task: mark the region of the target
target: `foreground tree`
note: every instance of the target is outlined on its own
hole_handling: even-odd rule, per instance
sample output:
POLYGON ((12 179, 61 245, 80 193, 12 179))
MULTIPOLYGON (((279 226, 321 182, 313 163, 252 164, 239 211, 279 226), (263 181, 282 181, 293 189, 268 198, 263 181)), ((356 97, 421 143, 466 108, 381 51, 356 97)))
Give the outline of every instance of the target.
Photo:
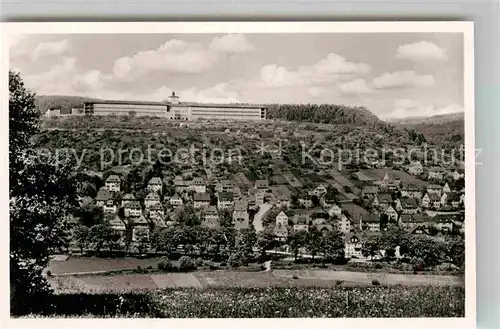
POLYGON ((39 132, 39 118, 40 114, 35 107, 35 96, 26 90, 19 73, 9 72, 9 171, 10 189, 9 193, 10 201, 10 268, 11 310, 12 314, 19 314, 39 311, 44 304, 43 298, 47 297, 50 292, 49 286, 42 274, 43 269, 47 266, 51 252, 61 247, 63 241, 59 238, 65 235, 63 231, 64 226, 63 219, 67 217, 75 205, 75 188, 70 173, 69 164, 56 163, 52 158, 41 163, 29 151, 32 146, 31 138, 39 132))

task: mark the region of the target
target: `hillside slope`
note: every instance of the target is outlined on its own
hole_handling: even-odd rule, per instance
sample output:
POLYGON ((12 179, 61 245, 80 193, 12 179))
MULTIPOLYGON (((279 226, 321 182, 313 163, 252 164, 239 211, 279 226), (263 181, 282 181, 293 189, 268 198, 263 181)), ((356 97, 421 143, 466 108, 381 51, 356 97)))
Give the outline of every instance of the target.
POLYGON ((464 127, 464 113, 453 113, 452 114, 433 116, 432 117, 403 119, 392 123, 396 126, 404 128, 408 130, 414 130, 421 133, 430 141, 440 145, 447 145, 460 143, 464 143, 465 130, 464 127))

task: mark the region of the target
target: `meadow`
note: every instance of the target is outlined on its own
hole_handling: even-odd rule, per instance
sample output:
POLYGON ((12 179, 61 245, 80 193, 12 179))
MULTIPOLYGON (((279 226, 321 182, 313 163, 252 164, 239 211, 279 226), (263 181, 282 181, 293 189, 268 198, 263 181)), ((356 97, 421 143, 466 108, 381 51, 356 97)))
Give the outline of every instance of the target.
POLYGON ((464 317, 465 291, 464 287, 398 286, 338 286, 334 287, 278 287, 250 288, 242 287, 197 289, 193 288, 168 288, 164 290, 93 294, 89 293, 57 294, 51 297, 46 312, 36 316, 83 317, 131 317, 176 318, 272 318, 323 317, 336 318, 345 317, 349 318, 366 317, 464 317))

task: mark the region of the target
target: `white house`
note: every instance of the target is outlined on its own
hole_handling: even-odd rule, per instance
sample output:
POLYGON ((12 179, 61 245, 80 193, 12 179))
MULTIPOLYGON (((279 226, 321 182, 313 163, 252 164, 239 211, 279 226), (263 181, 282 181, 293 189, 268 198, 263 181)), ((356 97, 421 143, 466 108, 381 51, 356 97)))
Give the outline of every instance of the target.
POLYGON ((142 209, 140 204, 139 201, 133 201, 129 203, 124 207, 124 213, 126 217, 136 217, 141 215, 142 213, 142 209))
POLYGON ((363 258, 362 251, 362 250, 363 245, 361 239, 355 234, 349 234, 346 236, 345 243, 345 257, 348 258, 363 258))
POLYGON ((147 187, 149 191, 154 192, 162 192, 162 186, 163 184, 161 179, 159 178, 161 177, 154 177, 150 179, 150 180, 147 187))
POLYGON ((412 161, 410 164, 409 169, 409 173, 413 175, 419 175, 423 173, 423 167, 420 161, 412 161))
POLYGON ((108 176, 108 177, 105 181, 105 186, 108 191, 113 192, 118 192, 120 191, 121 179, 118 175, 112 174, 108 176))
POLYGON ((117 209, 117 207, 112 199, 108 199, 103 206, 103 212, 106 213, 112 213, 110 214, 116 213, 117 209))
POLYGON ((183 201, 181 197, 177 195, 175 195, 170 198, 169 202, 173 207, 177 207, 182 205, 183 203, 183 201))
POLYGON ((314 190, 310 192, 310 195, 314 195, 318 197, 318 198, 320 197, 327 192, 327 188, 324 185, 320 184, 314 189, 314 190))
POLYGON ((393 221, 397 221, 398 219, 398 214, 396 210, 390 205, 385 209, 385 211, 384 213, 388 216, 389 220, 393 221))
POLYGON ((224 209, 231 208, 234 204, 234 196, 232 192, 222 192, 218 193, 218 204, 217 202, 218 209, 224 209))
POLYGON ((159 195, 155 192, 151 192, 145 197, 144 201, 145 207, 148 208, 153 205, 157 204, 161 204, 161 200, 159 195))
POLYGON ((334 204, 329 210, 328 213, 331 217, 338 216, 340 216, 342 214, 342 210, 338 205, 334 204))
POLYGON ((202 193, 206 193, 206 186, 204 180, 200 177, 195 177, 191 182, 190 189, 191 189, 197 193, 201 194, 202 193))
POLYGON ((340 215, 339 219, 337 222, 337 227, 340 232, 344 234, 348 234, 351 230, 352 227, 351 222, 345 215, 340 215))
POLYGON ((197 209, 203 208, 207 207, 210 203, 211 199, 209 194, 207 193, 198 193, 193 196, 194 204, 194 208, 197 209))

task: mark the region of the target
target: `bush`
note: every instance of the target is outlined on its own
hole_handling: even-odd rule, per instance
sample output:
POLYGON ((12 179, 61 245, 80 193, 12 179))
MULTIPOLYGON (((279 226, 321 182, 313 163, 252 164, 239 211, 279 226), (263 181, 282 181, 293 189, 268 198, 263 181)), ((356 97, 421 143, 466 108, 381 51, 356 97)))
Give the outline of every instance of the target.
POLYGON ((293 279, 298 279, 300 278, 296 275, 293 275, 293 279))
POLYGON ((195 262, 195 266, 198 267, 202 267, 206 264, 205 263, 202 258, 197 258, 195 262))
POLYGON ((373 279, 375 280, 372 280, 372 285, 376 286, 381 284, 380 283, 377 279, 373 279))
POLYGON ((191 257, 187 256, 182 256, 179 260, 178 268, 180 272, 185 272, 196 269, 195 263, 194 262, 191 257))
POLYGON ((342 285, 341 284, 345 281, 342 280, 336 280, 335 282, 336 286, 342 285))
POLYGON ((217 264, 213 263, 209 265, 210 270, 218 270, 220 268, 217 264))
POLYGON ((174 268, 172 261, 167 257, 163 257, 157 262, 157 266, 159 270, 166 272, 172 272, 174 268))
POLYGON ((47 276, 50 277, 52 276, 52 274, 50 270, 47 271, 47 276))
POLYGON ((380 264, 378 263, 376 264, 375 264, 374 268, 377 269, 381 269, 384 267, 380 264))
POLYGON ((145 268, 148 270, 152 270, 152 266, 150 265, 145 268))
POLYGON ((221 262, 220 265, 222 267, 226 267, 227 265, 227 263, 225 262, 221 262))

